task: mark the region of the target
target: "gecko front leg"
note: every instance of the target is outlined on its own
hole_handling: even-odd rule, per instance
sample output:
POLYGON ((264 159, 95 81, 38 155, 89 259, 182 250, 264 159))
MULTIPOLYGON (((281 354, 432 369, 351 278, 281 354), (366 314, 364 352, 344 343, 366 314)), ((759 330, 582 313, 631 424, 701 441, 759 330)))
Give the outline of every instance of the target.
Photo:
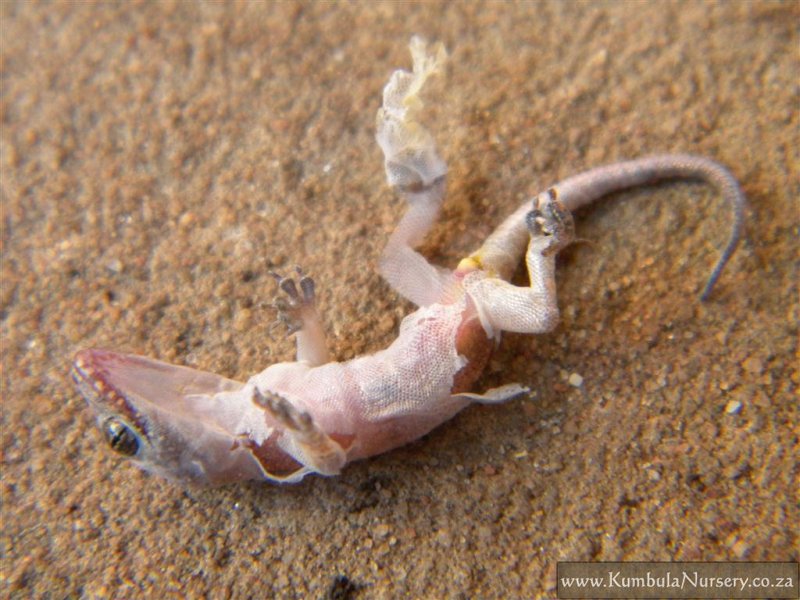
POLYGON ((343 447, 318 427, 310 414, 299 410, 285 398, 269 391, 262 392, 256 387, 253 392, 253 403, 263 409, 277 421, 284 429, 278 444, 290 456, 303 465, 304 469, 292 476, 292 480, 299 480, 310 471, 326 475, 337 475, 348 460, 343 447))
MULTIPOLYGON (((463 261, 457 272, 469 272, 464 277, 464 287, 475 304, 484 328, 490 337, 497 337, 501 331, 528 333, 543 333, 552 330, 557 324, 559 317, 555 279, 555 255, 574 240, 574 224, 571 214, 558 200, 555 190, 550 189, 535 198, 525 220, 530 237, 526 254, 526 262, 530 283, 530 287, 520 287, 480 270, 469 271, 481 263, 481 250, 463 261)), ((493 244, 498 247, 502 242, 494 239, 493 244)), ((517 244, 513 239, 509 239, 508 244, 517 244)))
POLYGON ((317 366, 330 362, 326 341, 325 333, 316 307, 315 284, 312 278, 304 274, 300 268, 295 268, 299 280, 297 284, 292 277, 285 277, 275 273, 271 273, 278 283, 279 288, 285 295, 275 298, 274 305, 278 311, 277 321, 286 325, 290 335, 295 333, 296 339, 296 361, 304 362, 311 366, 317 366), (300 288, 298 292, 298 283, 300 288))
MULTIPOLYGON (((547 256, 553 255, 573 242, 575 238, 575 232, 574 221, 570 212, 557 198, 556 191, 552 188, 534 198, 532 210, 526 215, 526 225, 532 237, 529 247, 528 254, 547 256)), ((529 275, 533 277, 529 263, 529 275)))

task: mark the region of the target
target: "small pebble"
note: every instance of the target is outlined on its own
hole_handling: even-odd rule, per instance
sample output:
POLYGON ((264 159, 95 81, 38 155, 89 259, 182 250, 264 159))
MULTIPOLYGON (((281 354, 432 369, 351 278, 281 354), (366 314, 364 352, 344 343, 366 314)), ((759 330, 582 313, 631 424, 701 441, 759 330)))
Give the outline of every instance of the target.
POLYGON ((581 387, 584 381, 582 376, 577 373, 573 373, 569 375, 568 382, 570 386, 577 388, 581 387))
POLYGON ((122 262, 118 259, 114 259, 109 261, 106 266, 107 270, 114 274, 118 274, 122 271, 123 267, 122 262))
POLYGON ((763 370, 763 363, 759 358, 751 356, 744 361, 742 365, 743 369, 748 372, 755 374, 761 374, 763 370))
POLYGON ((732 546, 732 550, 734 554, 737 558, 744 558, 749 551, 749 546, 745 541, 739 540, 732 546))
POLYGON ((382 523, 375 526, 373 530, 374 537, 383 538, 387 536, 390 531, 390 528, 386 523, 382 523))
POLYGON ((739 413, 742 407, 742 403, 737 400, 731 400, 726 404, 725 411, 727 414, 734 415, 739 413))
POLYGON ((451 547, 452 543, 452 537, 450 533, 447 529, 440 529, 435 535, 435 541, 440 545, 447 548, 451 547))
POLYGON ((191 227, 194 223, 196 219, 194 214, 190 212, 186 212, 181 215, 178 221, 178 226, 182 228, 186 228, 191 227))

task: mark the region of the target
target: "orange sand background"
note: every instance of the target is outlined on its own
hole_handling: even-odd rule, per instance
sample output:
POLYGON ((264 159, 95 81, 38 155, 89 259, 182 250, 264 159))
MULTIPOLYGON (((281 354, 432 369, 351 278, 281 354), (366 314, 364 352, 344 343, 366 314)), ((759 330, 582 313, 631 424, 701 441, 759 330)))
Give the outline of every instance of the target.
POLYGON ((212 598, 327 597, 337 576, 347 577, 352 598, 553 597, 558 560, 798 560, 798 201, 798 4, 789 2, 340 4, 4 3, 0 6, 2 155, 2 543, 0 595, 16 597, 212 598), (669 184, 620 195, 578 214, 579 235, 594 242, 565 251, 558 272, 563 323, 550 336, 506 336, 479 388, 517 381, 532 387, 536 395, 495 407, 472 407, 424 439, 390 454, 352 465, 338 478, 310 478, 293 488, 251 484, 191 493, 146 475, 111 455, 67 377, 71 357, 78 348, 96 346, 135 352, 244 379, 274 361, 292 358, 292 341, 269 335, 274 284, 267 271, 301 265, 316 278, 333 352, 342 359, 384 347, 410 309, 377 275, 376 260, 403 206, 386 187, 373 127, 382 88, 393 68, 411 66, 406 43, 414 32, 445 42, 451 55, 448 72, 428 89, 430 124, 450 165, 447 206, 423 250, 436 263, 452 266, 523 200, 561 178, 603 163, 667 150, 711 155, 731 168, 748 194, 747 238, 706 305, 695 298, 729 231, 729 213, 714 190, 698 184, 669 184), (573 372, 584 377, 580 389, 566 383, 573 372))

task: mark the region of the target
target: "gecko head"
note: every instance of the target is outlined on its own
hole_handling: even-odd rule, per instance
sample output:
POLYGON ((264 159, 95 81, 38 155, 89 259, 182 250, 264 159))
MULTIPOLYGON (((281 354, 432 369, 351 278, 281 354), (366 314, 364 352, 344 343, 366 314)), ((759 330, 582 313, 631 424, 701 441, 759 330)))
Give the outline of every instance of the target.
POLYGON ((260 471, 250 452, 237 443, 236 435, 211 411, 203 411, 204 402, 226 392, 236 392, 243 384, 211 373, 165 363, 145 357, 103 350, 91 349, 77 352, 70 372, 80 392, 95 415, 97 424, 108 446, 116 453, 148 471, 179 483, 198 486, 219 485, 233 481, 258 477, 260 471))

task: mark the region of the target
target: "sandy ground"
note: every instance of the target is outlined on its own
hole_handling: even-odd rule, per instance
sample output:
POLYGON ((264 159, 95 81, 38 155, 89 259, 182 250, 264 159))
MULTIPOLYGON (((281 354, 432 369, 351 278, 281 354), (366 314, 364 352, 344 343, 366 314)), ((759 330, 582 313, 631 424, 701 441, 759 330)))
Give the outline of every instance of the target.
POLYGON ((798 3, 665 3, 239 4, 232 6, 174 3, 42 4, 2 3, 2 546, 0 596, 61 598, 466 597, 552 597, 559 560, 798 560, 798 195, 798 3), (449 72, 431 85, 429 122, 450 165, 448 197, 442 219, 422 249, 430 259, 451 267, 523 199, 565 176, 610 161, 670 150, 708 155, 730 166, 748 195, 747 238, 706 305, 696 297, 728 233, 729 212, 713 189, 697 184, 668 184, 616 196, 578 215, 579 236, 593 241, 564 252, 558 276, 563 322, 552 335, 506 337, 478 389, 516 381, 535 389, 533 396, 495 407, 472 407, 425 438, 401 450, 350 466, 339 478, 311 478, 293 487, 252 484, 189 492, 146 475, 109 452, 67 375, 72 356, 81 347, 110 347, 244 378, 292 354, 292 341, 269 332, 274 284, 266 271, 300 264, 318 280, 321 306, 337 358, 345 359, 386 346, 410 308, 377 275, 375 262, 403 206, 384 184, 381 155, 373 140, 375 112, 389 72, 410 65, 406 42, 414 32, 445 42, 451 54, 449 72), (570 374, 583 376, 582 387, 568 385, 570 374))

